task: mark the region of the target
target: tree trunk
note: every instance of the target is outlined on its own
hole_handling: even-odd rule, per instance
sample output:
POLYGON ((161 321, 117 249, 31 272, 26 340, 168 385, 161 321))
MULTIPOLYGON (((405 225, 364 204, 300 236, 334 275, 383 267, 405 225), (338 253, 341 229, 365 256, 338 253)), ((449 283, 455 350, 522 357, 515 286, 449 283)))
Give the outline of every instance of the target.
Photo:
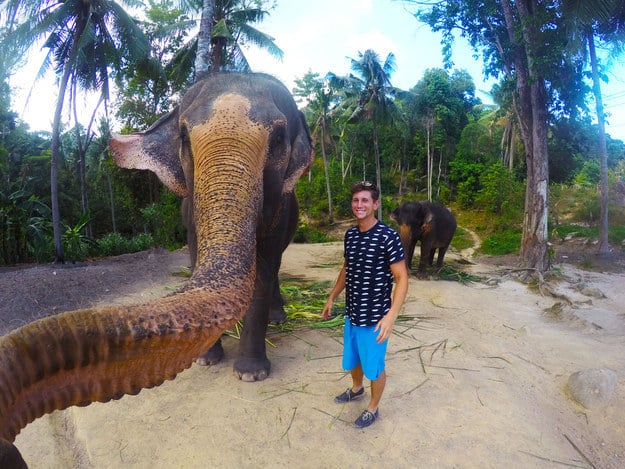
POLYGON ((328 200, 328 213, 329 223, 333 225, 333 210, 332 203, 331 188, 327 158, 325 148, 325 120, 326 119, 322 118, 321 127, 321 147, 326 183, 326 188, 328 200))
POLYGON ((114 195, 111 178, 110 174, 107 170, 106 177, 108 190, 109 194, 110 206, 111 213, 112 229, 113 233, 117 233, 116 222, 115 208, 114 195))
POLYGON ((59 89, 53 121, 51 143, 51 166, 50 171, 51 193, 52 218, 55 261, 57 263, 64 263, 64 256, 62 244, 61 219, 60 214, 58 184, 58 164, 60 148, 61 116, 68 82, 70 73, 70 67, 66 65, 59 85, 59 89))
POLYGON ((598 255, 608 255, 610 251, 608 236, 609 220, 608 212, 609 198, 608 170, 607 161, 607 149, 605 131, 605 124, 604 111, 598 66, 593 31, 589 29, 587 36, 592 76, 593 84, 593 91, 595 99, 598 127, 598 146, 601 168, 601 181, 600 185, 601 189, 600 206, 599 237, 598 255))
POLYGON ((375 157, 376 177, 376 185, 379 191, 379 199, 380 201, 378 209, 378 220, 382 220, 382 199, 381 176, 381 170, 379 148, 377 125, 375 118, 372 120, 373 140, 375 157))
POLYGON ((432 167, 433 159, 432 154, 431 143, 433 124, 433 119, 429 118, 426 124, 426 146, 427 168, 427 193, 428 201, 432 202, 432 173, 433 169, 432 167))
POLYGON ((516 33, 518 26, 515 22, 512 8, 509 0, 502 0, 501 4, 503 9, 510 41, 514 45, 513 56, 517 78, 517 90, 519 94, 517 111, 525 153, 527 169, 527 181, 520 258, 521 267, 537 270, 543 272, 549 269, 549 262, 547 245, 548 239, 548 194, 549 182, 548 178, 547 121, 547 103, 544 79, 540 74, 535 63, 534 51, 539 49, 533 45, 542 38, 540 32, 536 27, 532 13, 536 6, 532 0, 522 0, 515 2, 523 39, 520 44, 516 33))
POLYGON ((211 31, 214 18, 215 4, 215 0, 203 0, 203 7, 200 22, 200 26, 198 34, 197 48, 195 62, 194 66, 195 70, 195 76, 194 81, 197 81, 209 72, 210 67, 211 39, 211 31))

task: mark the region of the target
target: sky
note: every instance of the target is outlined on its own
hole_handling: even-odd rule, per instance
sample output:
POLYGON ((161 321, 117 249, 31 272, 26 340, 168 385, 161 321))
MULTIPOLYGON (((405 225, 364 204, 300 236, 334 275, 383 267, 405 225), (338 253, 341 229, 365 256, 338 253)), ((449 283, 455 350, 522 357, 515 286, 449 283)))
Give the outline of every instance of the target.
MULTIPOLYGON (((295 79, 303 77, 309 70, 324 75, 330 71, 338 75, 349 74, 350 58, 358 58, 358 53, 372 48, 384 60, 390 51, 396 57, 396 71, 390 76, 393 86, 407 90, 414 86, 428 68, 443 68, 440 34, 431 32, 428 26, 418 22, 399 0, 278 0, 277 7, 257 28, 274 37, 277 45, 286 53, 282 62, 257 49, 250 49, 246 55, 253 70, 270 73, 283 81, 289 89, 293 89, 295 79)), ((11 85, 21 87, 21 92, 13 107, 30 126, 32 130, 50 130, 56 89, 50 80, 37 82, 27 106, 24 105, 25 97, 33 80, 34 74, 41 61, 30 61, 26 68, 11 80, 11 85)), ((609 73, 610 83, 602 86, 606 110, 609 114, 607 132, 614 138, 625 140, 625 59, 609 73)), ((476 85, 477 97, 487 103, 491 101, 488 93, 494 81, 484 82, 481 58, 477 57, 460 38, 453 49, 452 59, 456 69, 464 69, 472 76, 476 85)), ((91 113, 85 107, 85 122, 91 113)))

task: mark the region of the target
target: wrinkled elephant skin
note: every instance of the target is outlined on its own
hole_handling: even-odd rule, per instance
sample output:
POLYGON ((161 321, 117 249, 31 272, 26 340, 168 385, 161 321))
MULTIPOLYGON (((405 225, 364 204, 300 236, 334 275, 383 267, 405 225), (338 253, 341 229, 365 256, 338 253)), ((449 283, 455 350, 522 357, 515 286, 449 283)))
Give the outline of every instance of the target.
POLYGON ((0 467, 26 467, 12 442, 24 425, 53 410, 116 399, 173 378, 214 345, 224 331, 245 316, 239 354, 234 367, 243 380, 264 379, 270 371, 265 351, 265 335, 270 309, 279 302, 275 298, 282 253, 292 238, 297 222, 297 205, 294 194, 295 184, 311 163, 312 149, 309 131, 287 88, 267 74, 214 74, 190 87, 177 108, 141 134, 113 136, 110 146, 118 166, 152 170, 170 190, 183 198, 183 215, 188 231, 194 269, 191 278, 179 292, 151 303, 75 311, 40 319, 0 338, 0 467))
POLYGON ((427 267, 432 267, 436 250, 438 249, 437 266, 442 268, 445 254, 453 238, 457 225, 455 218, 449 209, 437 202, 419 201, 421 202, 405 202, 392 212, 390 218, 399 225, 399 233, 406 256, 407 268, 411 269, 414 252, 417 242, 420 242, 420 259, 417 276, 423 278, 426 274, 427 267))

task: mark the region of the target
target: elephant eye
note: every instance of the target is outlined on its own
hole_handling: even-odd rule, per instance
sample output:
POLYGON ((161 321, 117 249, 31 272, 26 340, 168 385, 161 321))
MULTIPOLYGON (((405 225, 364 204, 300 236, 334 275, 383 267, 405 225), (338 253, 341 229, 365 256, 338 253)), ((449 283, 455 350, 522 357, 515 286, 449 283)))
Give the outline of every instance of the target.
POLYGON ((281 154, 284 150, 286 139, 286 130, 283 126, 279 126, 274 129, 271 135, 270 139, 269 148, 269 155, 277 155, 281 154))

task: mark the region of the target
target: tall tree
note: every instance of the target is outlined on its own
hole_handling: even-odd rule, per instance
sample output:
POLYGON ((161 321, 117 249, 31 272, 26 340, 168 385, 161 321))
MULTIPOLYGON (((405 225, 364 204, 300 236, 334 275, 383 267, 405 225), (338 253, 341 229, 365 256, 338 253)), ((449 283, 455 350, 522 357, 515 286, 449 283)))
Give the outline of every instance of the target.
POLYGON ((410 107, 413 113, 412 120, 417 119, 425 132, 428 200, 432 200, 432 187, 434 168, 434 153, 437 149, 440 156, 438 168, 443 168, 443 157, 451 160, 455 152, 455 147, 460 138, 461 130, 468 124, 470 114, 479 102, 475 97, 475 86, 472 79, 466 71, 456 70, 451 75, 444 69, 427 69, 423 76, 411 91, 411 95, 408 99, 414 104, 410 107))
POLYGON ((148 44, 141 30, 119 4, 111 0, 44 0, 36 3, 23 0, 10 0, 7 2, 21 11, 20 19, 24 20, 9 39, 33 46, 39 38, 45 37, 44 48, 48 49, 41 71, 43 74, 52 63, 59 80, 59 88, 53 121, 51 151, 52 151, 50 177, 55 256, 56 262, 63 262, 64 258, 61 240, 61 219, 59 207, 58 178, 57 168, 60 150, 61 118, 68 84, 76 83, 85 90, 98 90, 106 101, 109 97, 109 67, 120 68, 126 63, 145 57, 148 51, 148 44))
POLYGON ((563 10, 568 30, 572 32, 571 36, 573 44, 587 60, 590 66, 598 128, 598 149, 601 167, 601 185, 599 235, 598 253, 602 255, 608 255, 610 251, 608 239, 608 213, 609 195, 608 172, 608 156, 605 129, 605 117, 601 85, 601 72, 596 50, 596 38, 600 41, 612 44, 614 50, 621 50, 625 44, 625 4, 620 0, 563 0, 563 10))
MULTIPOLYGON (((383 63, 375 51, 368 49, 364 53, 358 52, 358 59, 350 58, 351 68, 356 75, 351 74, 347 77, 339 77, 333 74, 328 74, 334 85, 349 92, 340 106, 349 112, 348 122, 353 122, 361 120, 369 120, 372 125, 372 133, 376 172, 376 184, 380 191, 380 200, 382 195, 380 155, 378 131, 378 125, 395 117, 399 119, 400 112, 391 97, 399 91, 391 85, 390 77, 395 70, 395 57, 393 53, 389 53, 383 63), (352 92, 357 89, 356 95, 352 92)), ((378 209, 378 218, 382 220, 382 202, 378 209)))
POLYGON ((146 129, 164 114, 168 112, 171 105, 171 98, 189 85, 192 80, 191 66, 183 66, 174 60, 178 52, 184 45, 190 30, 196 23, 181 10, 173 7, 173 0, 149 0, 144 20, 140 23, 150 44, 150 56, 136 67, 115 73, 118 92, 118 104, 116 108, 116 115, 123 123, 126 130, 134 131, 146 129))
MULTIPOLYGON (((206 74, 212 71, 225 70, 249 71, 250 67, 241 46, 252 44, 264 49, 280 60, 283 56, 283 52, 275 43, 271 36, 253 27, 252 24, 261 22, 273 7, 273 3, 268 0, 203 0, 198 36, 182 50, 180 56, 187 57, 189 51, 194 57, 195 81, 199 80, 206 74)), ((191 10, 199 6, 192 1, 188 1, 184 5, 191 10)))
POLYGON ((329 172, 329 166, 326 148, 327 141, 331 139, 329 128, 331 124, 330 114, 331 106, 334 100, 334 93, 328 80, 320 78, 318 73, 308 72, 303 78, 295 80, 296 87, 293 91, 294 95, 305 98, 308 102, 304 112, 313 123, 312 128, 312 137, 314 142, 319 142, 321 150, 326 183, 326 190, 328 201, 328 220, 331 225, 334 221, 333 210, 331 184, 329 172))

